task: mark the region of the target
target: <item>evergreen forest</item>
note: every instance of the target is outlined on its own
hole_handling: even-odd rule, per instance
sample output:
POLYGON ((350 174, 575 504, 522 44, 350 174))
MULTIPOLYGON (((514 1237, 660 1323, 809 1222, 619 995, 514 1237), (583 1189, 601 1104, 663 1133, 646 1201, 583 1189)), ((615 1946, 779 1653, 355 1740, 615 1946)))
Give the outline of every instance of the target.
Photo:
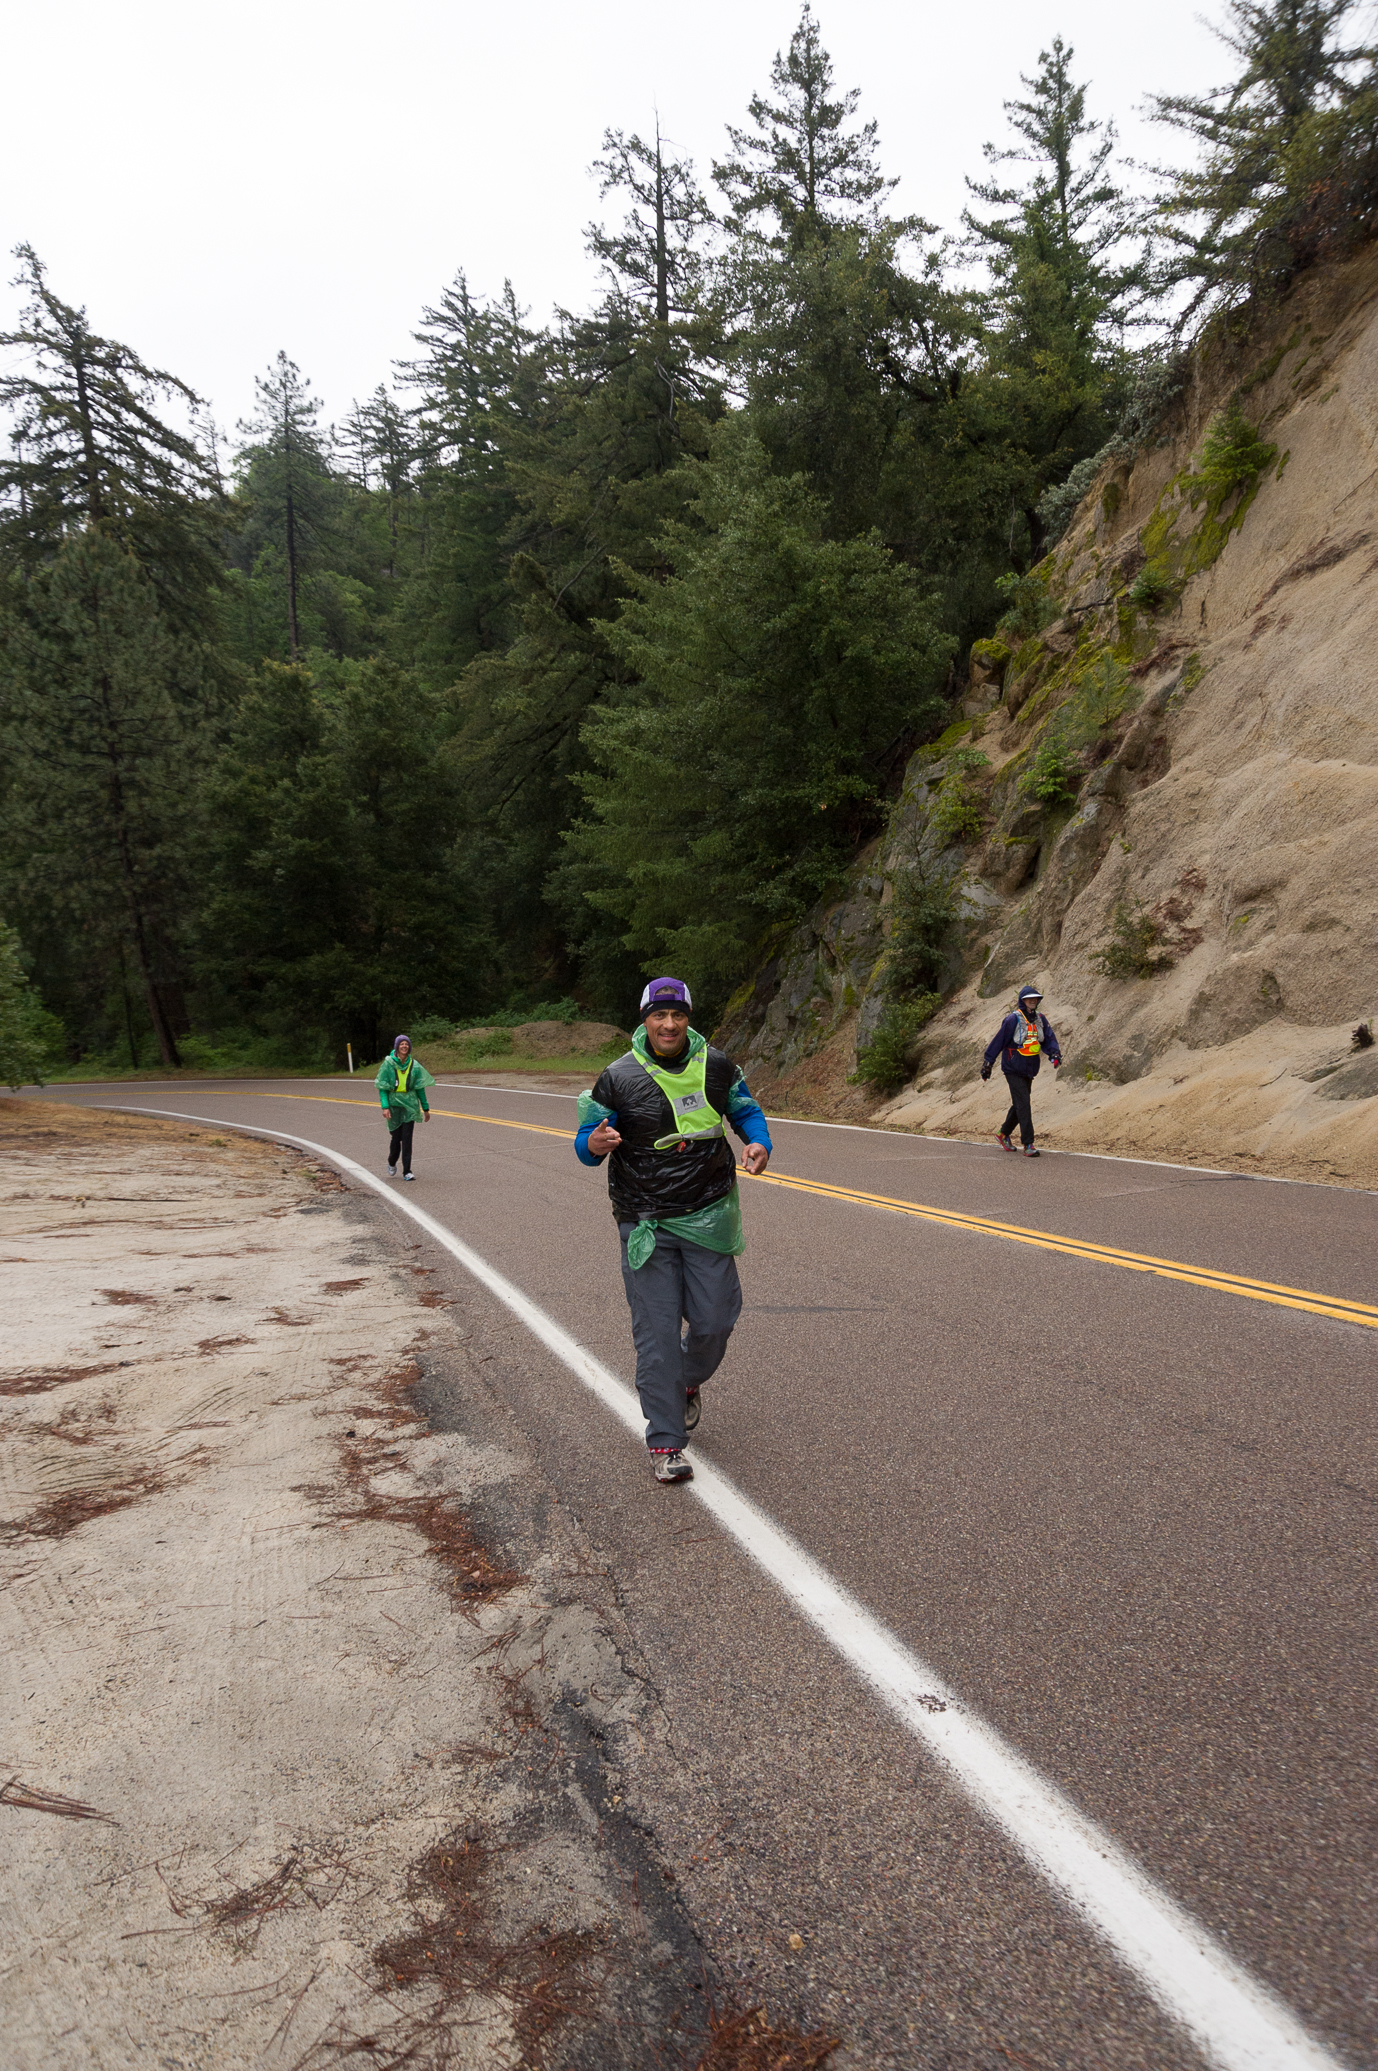
POLYGON ((0 459, 0 1048, 5 1075, 239 1062, 323 1068, 379 1058, 393 1034, 548 1008, 627 1024, 644 975, 671 968, 692 982, 705 1030, 775 936, 828 890, 882 822, 910 753, 945 728, 972 641, 1039 616, 1039 570, 1107 447, 1148 440, 1193 338, 1284 292, 1299 270, 1371 233, 1378 199, 1378 75, 1355 0, 1228 0, 1218 93, 1157 101, 1165 164, 1130 168, 1065 43, 1031 51, 1020 97, 993 112, 960 224, 896 215, 881 142, 858 90, 839 84, 810 6, 710 167, 688 163, 652 122, 590 140, 602 213, 586 234, 602 283, 591 306, 536 324, 515 286, 483 296, 458 271, 399 334, 399 360, 333 425, 286 349, 257 377, 253 415, 218 428, 182 379, 109 338, 27 245, 16 254, 26 306, 0 357, 6 444, 0 459))

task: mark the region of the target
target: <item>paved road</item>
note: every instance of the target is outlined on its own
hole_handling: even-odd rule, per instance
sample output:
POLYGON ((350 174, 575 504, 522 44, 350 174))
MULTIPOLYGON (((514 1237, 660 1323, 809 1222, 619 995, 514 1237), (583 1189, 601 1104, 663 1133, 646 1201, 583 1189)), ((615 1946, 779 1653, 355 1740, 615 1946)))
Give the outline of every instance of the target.
MULTIPOLYGON (((698 1448, 1080 1808, 1346 2065, 1375 2062, 1372 1795, 1374 1435, 1378 1321, 1378 1195, 1064 1154, 1027 1162, 985 1147, 786 1122, 775 1126, 774 1184, 746 1185, 745 1314, 707 1404, 698 1448)), ((594 1398, 450 1259, 449 1281, 491 1343, 502 1387, 560 1490, 608 1558, 689 1760, 665 1779, 658 1836, 721 1959, 852 2041, 854 2064, 1166 2071, 1203 2061, 1178 2027, 712 1519, 649 1480, 642 1456, 594 1398)), ((442 1084, 406 1196, 487 1259, 614 1372, 630 1372, 629 1334, 604 1183, 573 1160, 571 1098, 442 1084)), ((366 1084, 291 1082, 64 1089, 60 1097, 180 1110, 308 1137, 381 1172, 386 1139, 366 1084)))

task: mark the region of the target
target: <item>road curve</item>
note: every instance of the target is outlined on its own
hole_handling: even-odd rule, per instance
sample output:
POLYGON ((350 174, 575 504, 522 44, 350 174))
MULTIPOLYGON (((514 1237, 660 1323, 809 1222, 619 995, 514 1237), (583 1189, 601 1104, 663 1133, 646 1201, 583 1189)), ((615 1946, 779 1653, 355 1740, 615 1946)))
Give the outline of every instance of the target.
MULTIPOLYGON (((658 1835, 721 1958, 852 2041, 856 2065, 1149 2067, 1374 2062, 1371 1755, 1374 1374, 1378 1359, 1378 1196, 1091 1156, 1010 1159, 992 1147, 780 1122, 770 1176, 744 1188, 746 1308, 695 1448, 878 1629, 1143 1872, 1146 1888, 1205 1932, 1211 1959, 1258 1983, 1276 2033, 1196 2042, 1134 1951, 1117 1956, 964 1781, 773 1581, 728 1519, 652 1486, 634 1442, 559 1359, 449 1257, 451 1283, 491 1342, 503 1393, 608 1561, 677 1731, 658 1835)), ((604 1182, 572 1158, 572 1098, 442 1083, 406 1195, 616 1376, 630 1373, 629 1333, 604 1182)), ((386 1138, 368 1085, 331 1080, 61 1088, 58 1097, 194 1114, 309 1139, 381 1174, 386 1138)))

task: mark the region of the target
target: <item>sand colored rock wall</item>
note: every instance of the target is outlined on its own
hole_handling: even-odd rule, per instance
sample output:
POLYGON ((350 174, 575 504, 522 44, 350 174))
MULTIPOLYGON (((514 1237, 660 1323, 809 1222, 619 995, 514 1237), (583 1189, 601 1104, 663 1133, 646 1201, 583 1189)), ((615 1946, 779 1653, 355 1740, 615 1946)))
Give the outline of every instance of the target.
POLYGON ((1217 1162, 1225 1158, 1378 1185, 1378 1084, 1340 1071, 1354 1026, 1378 1010, 1378 251, 1344 265, 1310 277, 1248 338, 1217 337, 1198 353, 1155 447, 1105 469, 1044 570, 1055 618, 1000 669, 981 658, 962 725, 914 758, 883 849, 860 860, 844 897, 819 910, 777 955, 769 999, 740 998, 725 1029, 772 1100, 818 1112, 858 1109, 901 1126, 970 1132, 992 1124, 993 1096, 975 1080, 980 1050, 1022 980, 1040 983, 1069 1055, 1061 1089, 1043 1105, 1055 1141, 1217 1162), (846 1084, 858 1037, 864 1043, 883 1011, 888 917, 895 884, 912 873, 949 888, 959 908, 944 1004, 913 1053, 913 1080, 885 1104, 846 1084), (1205 443, 1231 405, 1269 460, 1239 489, 1212 503, 1203 475, 1205 443), (1059 738, 1072 749, 1071 796, 1050 805, 1028 791, 1034 760, 1059 738), (935 802, 955 782, 967 783, 984 816, 976 838, 946 838, 935 802), (1102 958, 1134 926, 1153 973, 1106 976, 1102 958), (961 775, 960 754, 974 749, 986 762, 961 775), (1102 723, 1085 718, 1104 691, 1102 723))

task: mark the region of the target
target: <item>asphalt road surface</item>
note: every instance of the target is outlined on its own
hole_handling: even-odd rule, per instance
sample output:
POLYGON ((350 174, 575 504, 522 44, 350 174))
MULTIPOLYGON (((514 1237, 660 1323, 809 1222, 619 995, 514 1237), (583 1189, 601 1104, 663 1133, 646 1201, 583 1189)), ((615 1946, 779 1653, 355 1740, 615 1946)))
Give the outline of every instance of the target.
MULTIPOLYGON (((665 1779, 657 1836, 716 1955, 774 1999, 848 2039, 854 2065, 1093 2071, 1376 2062, 1372 1728, 1375 1379, 1378 1375, 1378 1195, 1086 1156, 1007 1157, 998 1148, 799 1123, 772 1123, 776 1152, 765 1182, 743 1182, 745 1309, 693 1448, 875 1621, 864 1630, 919 1657, 1010 1761, 986 1795, 907 1724, 821 1612, 807 1618, 721 1508, 654 1485, 636 1440, 556 1353, 444 1250, 440 1269, 493 1347, 496 1383, 609 1566, 675 1727, 681 1767, 665 1779), (1091 1861, 1105 1836, 1131 1860, 1154 1917, 1201 1941, 1207 1983, 1222 1978, 1215 2045, 1204 2049, 1128 1931, 1113 1949, 1006 1815, 1019 1759, 1084 1818, 1068 1845, 1091 1861), (1228 1994, 1240 1972, 1259 1987, 1254 2028, 1228 1994)), ((630 1335, 604 1178, 574 1160, 572 1097, 441 1082, 431 1125, 416 1130, 417 1184, 395 1191, 475 1252, 616 1376, 632 1374, 630 1335)), ((57 1097, 189 1114, 308 1139, 383 1175, 387 1139, 369 1083, 333 1080, 60 1088, 57 1097)))

